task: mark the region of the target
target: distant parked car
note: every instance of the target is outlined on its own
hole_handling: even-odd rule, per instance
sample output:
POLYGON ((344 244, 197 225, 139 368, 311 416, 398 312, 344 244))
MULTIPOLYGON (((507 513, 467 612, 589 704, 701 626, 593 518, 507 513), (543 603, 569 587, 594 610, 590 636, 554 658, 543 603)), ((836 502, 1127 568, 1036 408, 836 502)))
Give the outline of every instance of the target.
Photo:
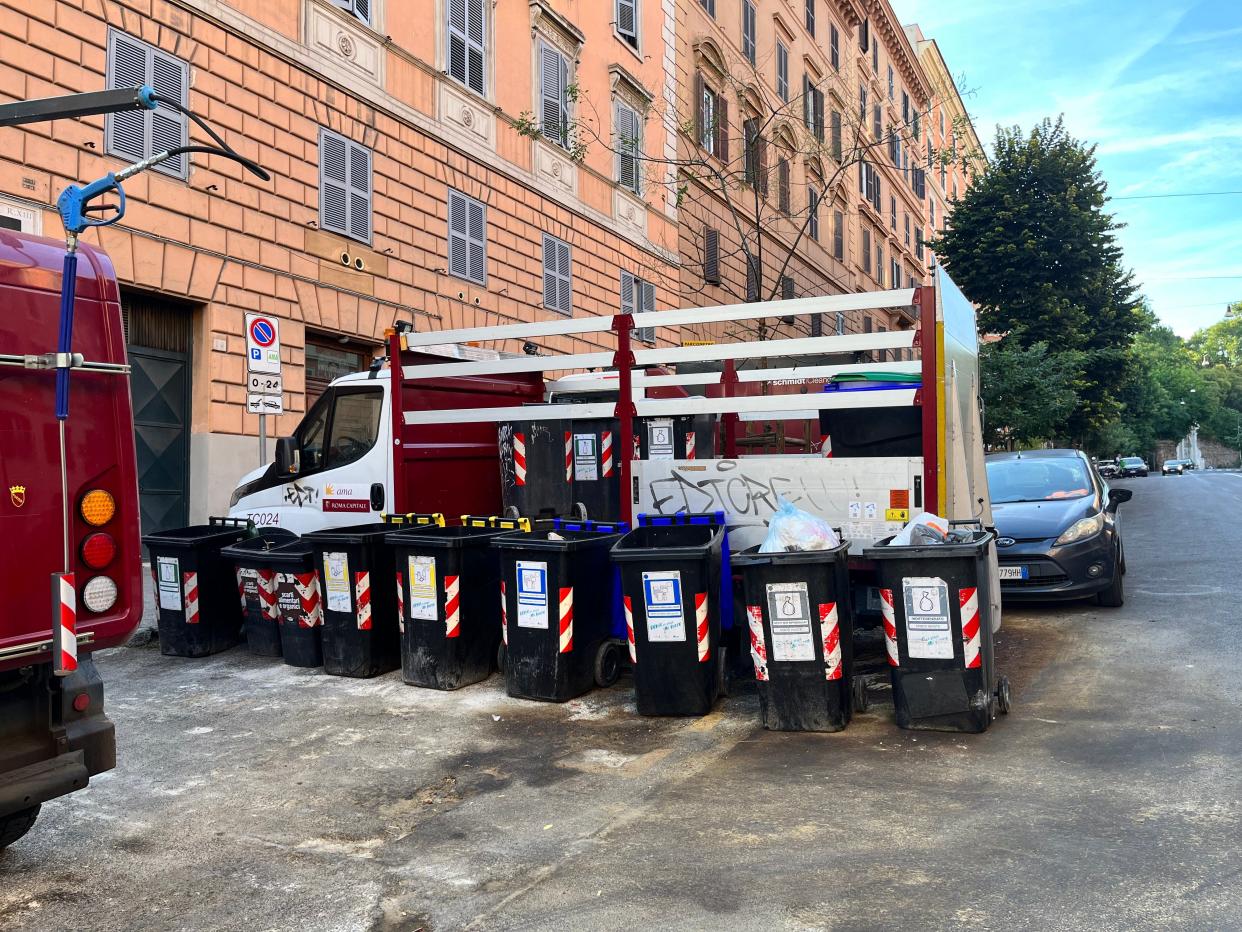
POLYGON ((1189 459, 1182 459, 1180 462, 1182 463, 1185 470, 1190 471, 1197 469, 1197 467, 1194 461, 1189 459))
POLYGON ((1140 457, 1123 457, 1118 463, 1118 469, 1117 476, 1121 478, 1132 477, 1147 477, 1149 473, 1149 468, 1147 463, 1140 457))
POLYGON ((985 459, 995 524, 1002 596, 1007 600, 1059 600, 1095 597, 1102 606, 1117 607, 1124 603, 1123 578, 1126 567, 1117 506, 1133 497, 1131 489, 1109 488, 1081 452, 1074 450, 1040 450, 1017 453, 992 454, 985 459))
POLYGON ((1107 479, 1116 477, 1118 470, 1118 466, 1116 460, 1106 460, 1100 461, 1095 465, 1101 478, 1107 479))
POLYGON ((1162 464, 1161 471, 1161 475, 1183 475, 1185 467, 1183 460, 1167 460, 1162 464))

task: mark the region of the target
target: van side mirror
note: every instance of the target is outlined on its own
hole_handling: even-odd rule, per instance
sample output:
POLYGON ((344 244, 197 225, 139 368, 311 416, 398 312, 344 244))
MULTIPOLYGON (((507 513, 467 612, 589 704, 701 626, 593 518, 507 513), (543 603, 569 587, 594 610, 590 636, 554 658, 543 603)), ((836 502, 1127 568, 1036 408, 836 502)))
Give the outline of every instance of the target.
POLYGON ((300 449, 297 441, 293 436, 276 439, 275 458, 275 471, 279 477, 290 477, 298 475, 300 471, 300 449))
POLYGON ((1107 508, 1112 511, 1115 511, 1119 505, 1132 499, 1133 495, 1133 490, 1118 488, 1110 490, 1107 508))

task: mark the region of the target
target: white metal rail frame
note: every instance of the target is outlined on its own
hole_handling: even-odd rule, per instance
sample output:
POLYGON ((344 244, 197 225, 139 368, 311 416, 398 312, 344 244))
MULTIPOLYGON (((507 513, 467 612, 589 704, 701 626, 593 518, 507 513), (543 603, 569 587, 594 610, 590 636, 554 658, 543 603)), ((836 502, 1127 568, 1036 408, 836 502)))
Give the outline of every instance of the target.
MULTIPOLYGON (((616 390, 616 402, 527 404, 519 409, 522 420, 559 420, 615 417, 619 422, 619 450, 634 450, 633 418, 644 415, 721 414, 724 433, 724 456, 734 458, 739 414, 808 410, 922 406, 923 410, 926 510, 936 510, 936 409, 935 296, 932 286, 913 288, 777 301, 429 332, 406 332, 392 337, 394 420, 399 415, 403 429, 422 425, 503 422, 517 415, 513 406, 457 409, 397 410, 403 381, 524 373, 560 373, 595 369, 590 378, 562 379, 548 383, 556 394, 616 390), (633 349, 632 330, 644 327, 673 327, 769 318, 797 318, 820 314, 912 307, 920 326, 911 330, 690 346, 633 349), (614 332, 616 351, 556 354, 487 360, 404 365, 399 352, 445 344, 576 335, 614 332), (910 371, 913 364, 921 367, 923 387, 872 392, 828 392, 817 394, 736 395, 738 384, 822 378, 848 371, 910 371), (738 359, 782 359, 812 355, 915 348, 921 348, 919 363, 878 363, 774 368, 736 372, 738 359), (721 383, 724 397, 647 399, 646 387, 721 383), (704 361, 722 361, 724 372, 681 375, 648 375, 643 370, 655 366, 704 361)), ((630 455, 621 455, 620 478, 627 510, 632 511, 630 455)))

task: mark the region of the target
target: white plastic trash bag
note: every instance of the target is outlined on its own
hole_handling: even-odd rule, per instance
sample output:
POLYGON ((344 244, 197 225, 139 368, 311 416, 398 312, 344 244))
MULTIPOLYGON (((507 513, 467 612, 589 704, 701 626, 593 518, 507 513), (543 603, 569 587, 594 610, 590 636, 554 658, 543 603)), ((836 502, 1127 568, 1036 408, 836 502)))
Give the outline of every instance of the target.
POLYGON ((779 501, 779 507, 770 520, 767 537, 759 548, 760 553, 827 550, 839 546, 840 541, 834 530, 828 522, 796 507, 782 497, 779 501))
POLYGON ((890 541, 889 546, 906 546, 945 543, 949 534, 950 526, 947 520, 935 514, 924 512, 911 521, 890 541))

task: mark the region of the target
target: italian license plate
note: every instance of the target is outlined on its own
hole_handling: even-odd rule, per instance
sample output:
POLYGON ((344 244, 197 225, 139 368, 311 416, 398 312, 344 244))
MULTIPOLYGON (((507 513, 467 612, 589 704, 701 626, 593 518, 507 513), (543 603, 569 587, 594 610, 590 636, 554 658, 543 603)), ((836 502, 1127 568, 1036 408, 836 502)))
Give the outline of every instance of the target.
POLYGON ((1024 580, 1029 578, 1029 568, 1026 566, 1007 566, 1003 565, 999 567, 999 578, 1002 580, 1024 580))

